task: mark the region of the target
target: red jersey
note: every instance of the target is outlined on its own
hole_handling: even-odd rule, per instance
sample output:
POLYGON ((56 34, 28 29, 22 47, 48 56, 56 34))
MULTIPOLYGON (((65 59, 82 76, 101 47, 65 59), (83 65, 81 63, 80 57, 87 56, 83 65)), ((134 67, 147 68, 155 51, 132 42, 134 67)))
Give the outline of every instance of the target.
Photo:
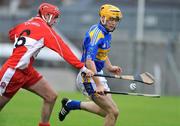
POLYGON ((24 69, 27 68, 32 65, 33 62, 39 52, 44 46, 49 48, 53 50, 59 54, 61 56, 69 63, 75 67, 79 69, 80 69, 85 65, 79 61, 77 57, 73 54, 69 47, 68 47, 57 33, 49 26, 47 24, 44 20, 39 17, 35 17, 25 22, 18 25, 10 30, 9 35, 10 40, 14 42, 14 47, 13 52, 9 59, 7 61, 5 65, 6 65, 12 68, 24 69))

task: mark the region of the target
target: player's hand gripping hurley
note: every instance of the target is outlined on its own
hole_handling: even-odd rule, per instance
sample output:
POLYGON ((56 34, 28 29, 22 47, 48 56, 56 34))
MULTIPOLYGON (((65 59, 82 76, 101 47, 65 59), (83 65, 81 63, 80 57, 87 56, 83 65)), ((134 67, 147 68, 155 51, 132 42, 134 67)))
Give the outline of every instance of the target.
POLYGON ((155 81, 154 78, 150 73, 146 72, 141 74, 135 75, 120 75, 122 76, 114 75, 108 75, 100 74, 96 74, 93 76, 105 77, 110 78, 114 78, 119 79, 128 80, 140 82, 148 85, 152 85, 155 81))

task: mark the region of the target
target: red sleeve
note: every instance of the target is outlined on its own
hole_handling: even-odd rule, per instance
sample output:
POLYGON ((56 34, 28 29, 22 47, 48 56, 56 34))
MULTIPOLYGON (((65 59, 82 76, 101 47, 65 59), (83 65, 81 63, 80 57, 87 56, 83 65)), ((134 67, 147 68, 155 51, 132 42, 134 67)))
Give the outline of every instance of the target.
POLYGON ((15 40, 16 27, 14 27, 9 30, 9 34, 8 35, 11 42, 14 42, 15 40))
POLYGON ((53 29, 49 28, 47 28, 47 32, 45 36, 45 46, 53 50, 59 54, 61 56, 70 64, 76 68, 80 69, 85 65, 76 57, 68 46, 68 45, 64 43, 64 42, 61 38, 53 29))
POLYGON ((17 34, 19 33, 19 29, 20 27, 20 31, 23 27, 23 23, 21 24, 19 24, 13 27, 9 30, 9 32, 8 36, 11 42, 14 42, 15 40, 15 34, 17 38, 17 34), (21 27, 22 27, 22 28, 21 29, 21 27))

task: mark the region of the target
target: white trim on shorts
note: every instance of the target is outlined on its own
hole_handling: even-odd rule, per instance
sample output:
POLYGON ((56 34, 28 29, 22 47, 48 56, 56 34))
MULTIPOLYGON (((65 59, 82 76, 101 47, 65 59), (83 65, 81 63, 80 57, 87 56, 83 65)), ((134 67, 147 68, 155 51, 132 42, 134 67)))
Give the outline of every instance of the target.
POLYGON ((7 68, 3 76, 0 81, 0 95, 3 96, 1 95, 5 92, 6 88, 7 87, 15 72, 15 69, 9 68, 7 68), (2 84, 3 84, 3 85, 2 86, 2 84), (5 85, 4 86, 4 84, 5 84, 5 85))

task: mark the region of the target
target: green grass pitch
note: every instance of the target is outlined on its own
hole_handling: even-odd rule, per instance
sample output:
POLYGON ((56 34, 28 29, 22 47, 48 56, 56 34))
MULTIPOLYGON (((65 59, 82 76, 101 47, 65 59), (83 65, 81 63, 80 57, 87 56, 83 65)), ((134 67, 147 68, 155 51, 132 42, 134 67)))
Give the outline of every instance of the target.
MULTIPOLYGON (((155 98, 143 97, 133 96, 113 95, 113 99, 115 100, 119 107, 120 111, 120 115, 118 120, 116 126, 180 126, 180 97, 167 97, 155 98)), ((37 126, 40 119, 40 115, 42 103, 41 99, 35 95, 26 91, 20 91, 7 105, 0 113, 0 126, 37 126)), ((72 99, 86 100, 84 96, 79 93, 74 92, 64 92, 59 94, 59 96, 55 105, 51 118, 50 122, 52 126, 103 126, 103 118, 93 114, 86 112, 77 110, 71 112, 63 122, 59 122, 57 118, 58 113, 60 106, 60 100, 64 97, 68 97, 72 99)))

